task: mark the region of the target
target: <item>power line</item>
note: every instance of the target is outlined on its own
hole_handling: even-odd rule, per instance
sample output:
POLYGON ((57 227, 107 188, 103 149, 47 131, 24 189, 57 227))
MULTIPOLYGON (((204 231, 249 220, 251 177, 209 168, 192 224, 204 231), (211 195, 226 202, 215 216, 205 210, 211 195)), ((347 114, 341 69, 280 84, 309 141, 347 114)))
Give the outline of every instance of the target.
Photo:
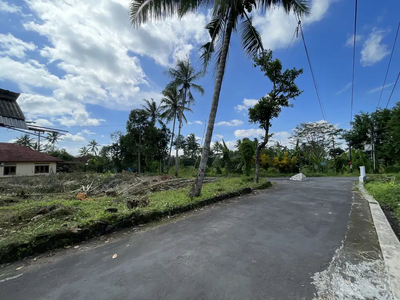
POLYGON ((396 80, 392 90, 389 98, 387 102, 386 107, 387 108, 391 99, 392 96, 395 89, 400 76, 400 71, 399 73, 396 80))
POLYGON ((325 119, 326 121, 326 117, 322 101, 321 102, 320 96, 314 74, 310 58, 306 44, 306 43, 302 27, 300 18, 298 16, 298 26, 300 29, 301 35, 303 42, 303 43, 307 57, 313 81, 315 88, 316 93, 319 104, 324 121, 325 119))
POLYGON ((393 46, 388 65, 385 76, 381 91, 378 103, 377 108, 379 108, 380 102, 382 97, 383 91, 385 87, 386 82, 389 70, 391 64, 392 58, 394 51, 397 39, 400 26, 400 22, 399 22, 396 33, 393 46))
POLYGON ((353 111, 354 93, 354 86, 355 68, 355 60, 356 46, 356 42, 357 24, 357 2, 359 1, 355 0, 355 10, 354 27, 353 46, 353 56, 352 75, 352 83, 351 102, 351 111, 350 122, 352 121, 353 117, 353 111))

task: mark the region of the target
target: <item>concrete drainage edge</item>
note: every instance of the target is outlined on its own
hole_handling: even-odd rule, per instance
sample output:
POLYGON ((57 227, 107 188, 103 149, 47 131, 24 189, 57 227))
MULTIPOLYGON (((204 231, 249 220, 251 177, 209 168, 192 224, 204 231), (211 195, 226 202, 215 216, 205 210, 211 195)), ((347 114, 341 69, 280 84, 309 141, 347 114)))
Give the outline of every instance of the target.
POLYGON ((128 216, 110 223, 115 215, 110 215, 110 220, 95 221, 87 227, 77 232, 65 229, 55 232, 47 234, 42 234, 37 236, 31 241, 24 243, 19 243, 11 244, 0 250, 0 264, 9 263, 32 255, 41 253, 74 244, 99 236, 105 235, 123 228, 127 228, 156 221, 162 218, 169 216, 176 215, 228 199, 251 193, 256 190, 266 189, 273 185, 268 181, 253 188, 248 187, 239 189, 231 192, 204 199, 196 203, 190 203, 183 206, 169 208, 162 211, 149 211, 145 213, 132 212, 132 214, 128 216))
POLYGON ((400 243, 390 225, 378 202, 369 193, 365 188, 363 184, 360 182, 358 186, 364 198, 368 201, 373 221, 378 237, 379 242, 390 280, 389 284, 396 299, 400 300, 400 243))

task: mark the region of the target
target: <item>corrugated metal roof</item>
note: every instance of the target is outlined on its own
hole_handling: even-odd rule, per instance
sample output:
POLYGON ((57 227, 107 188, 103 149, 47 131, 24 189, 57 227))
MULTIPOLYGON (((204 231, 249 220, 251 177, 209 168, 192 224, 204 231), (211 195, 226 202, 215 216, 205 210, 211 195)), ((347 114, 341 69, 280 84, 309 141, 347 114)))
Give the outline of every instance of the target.
POLYGON ((20 120, 6 117, 2 117, 0 114, 0 128, 1 126, 8 127, 13 127, 27 130, 28 128, 24 120, 20 120))
POLYGON ((25 122, 25 117, 22 111, 17 102, 17 100, 20 94, 9 91, 8 90, 0 89, 0 126, 20 128, 23 129, 27 129, 27 126, 25 122))

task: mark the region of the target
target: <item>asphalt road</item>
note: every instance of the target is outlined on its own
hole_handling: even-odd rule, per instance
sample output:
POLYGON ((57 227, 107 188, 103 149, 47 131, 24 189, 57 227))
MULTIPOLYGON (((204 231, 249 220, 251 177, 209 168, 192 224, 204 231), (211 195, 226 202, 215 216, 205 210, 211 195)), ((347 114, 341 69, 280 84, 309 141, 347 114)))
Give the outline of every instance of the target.
POLYGON ((312 178, 304 182, 274 179, 279 184, 262 194, 243 197, 235 201, 207 208, 185 218, 139 233, 133 233, 116 241, 85 251, 75 251, 68 254, 60 254, 51 261, 36 264, 13 272, 8 279, 0 281, 0 298, 5 300, 48 299, 122 299, 253 299, 312 299, 315 292, 311 277, 314 273, 323 271, 328 265, 345 236, 352 200, 352 184, 356 178, 312 178), (118 254, 117 259, 111 259, 114 253, 118 254))

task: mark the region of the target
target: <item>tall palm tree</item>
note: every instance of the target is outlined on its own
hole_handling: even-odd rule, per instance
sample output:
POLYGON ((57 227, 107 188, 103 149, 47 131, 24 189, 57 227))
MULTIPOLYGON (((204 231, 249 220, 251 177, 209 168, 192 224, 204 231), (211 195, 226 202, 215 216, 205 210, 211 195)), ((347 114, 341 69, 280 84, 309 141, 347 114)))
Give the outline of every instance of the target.
POLYGON ((217 1, 203 0, 177 0, 173 1, 163 0, 132 0, 130 8, 131 23, 137 26, 147 22, 149 18, 152 19, 161 19, 177 13, 181 16, 191 11, 206 7, 213 7, 212 19, 206 26, 209 32, 211 41, 202 47, 203 51, 204 67, 208 65, 215 53, 216 55, 216 76, 211 108, 208 120, 207 130, 197 177, 190 193, 192 197, 200 195, 205 173, 206 166, 210 150, 210 146, 219 100, 220 93, 226 65, 232 32, 239 31, 243 49, 247 55, 252 56, 263 49, 261 38, 258 32, 252 24, 252 19, 249 13, 254 9, 260 9, 262 12, 273 6, 281 4, 287 13, 292 11, 299 15, 309 12, 307 0, 221 0, 217 1))
MULTIPOLYGON (((195 102, 194 98, 191 92, 191 89, 197 90, 199 92, 203 95, 205 90, 200 86, 193 82, 203 76, 203 72, 196 72, 194 68, 191 65, 189 58, 188 57, 182 60, 178 60, 175 68, 170 68, 166 73, 174 80, 169 84, 172 85, 177 86, 179 94, 181 98, 181 108, 179 111, 178 122, 179 120, 178 136, 180 136, 182 125, 184 106, 185 108, 187 103, 189 106, 195 102)), ((178 171, 179 159, 178 150, 180 146, 178 138, 178 143, 176 148, 175 171, 175 177, 179 176, 178 175, 178 171)))
MULTIPOLYGON (((178 93, 176 85, 168 85, 162 93, 164 97, 163 97, 161 102, 160 109, 162 111, 161 116, 160 114, 161 119, 165 119, 167 123, 173 122, 171 139, 168 159, 167 174, 170 167, 170 163, 173 143, 174 139, 175 127, 177 117, 181 108, 181 98, 178 93)), ((184 106, 183 110, 185 111, 194 112, 190 108, 184 106)), ((183 120, 187 123, 187 119, 184 113, 182 115, 183 120)))
POLYGON ((54 152, 56 142, 57 143, 58 143, 60 136, 61 135, 57 132, 52 132, 47 134, 46 139, 48 142, 52 147, 52 151, 54 152))
POLYGON ((157 104, 151 97, 151 101, 147 100, 148 99, 144 99, 142 100, 146 102, 144 103, 146 104, 142 105, 143 109, 148 115, 150 118, 153 125, 155 124, 156 120, 159 120, 160 114, 161 113, 160 106, 157 106, 157 104))
POLYGON ((34 140, 30 138, 29 134, 24 134, 26 135, 21 135, 14 143, 21 146, 27 147, 31 149, 35 149, 35 147, 34 140))
POLYGON ((85 156, 89 155, 89 150, 88 148, 84 146, 85 147, 80 148, 79 153, 81 156, 85 156))
POLYGON ((93 152, 95 156, 97 156, 98 146, 99 145, 97 141, 93 139, 89 142, 88 147, 90 152, 91 150, 92 154, 93 152))

